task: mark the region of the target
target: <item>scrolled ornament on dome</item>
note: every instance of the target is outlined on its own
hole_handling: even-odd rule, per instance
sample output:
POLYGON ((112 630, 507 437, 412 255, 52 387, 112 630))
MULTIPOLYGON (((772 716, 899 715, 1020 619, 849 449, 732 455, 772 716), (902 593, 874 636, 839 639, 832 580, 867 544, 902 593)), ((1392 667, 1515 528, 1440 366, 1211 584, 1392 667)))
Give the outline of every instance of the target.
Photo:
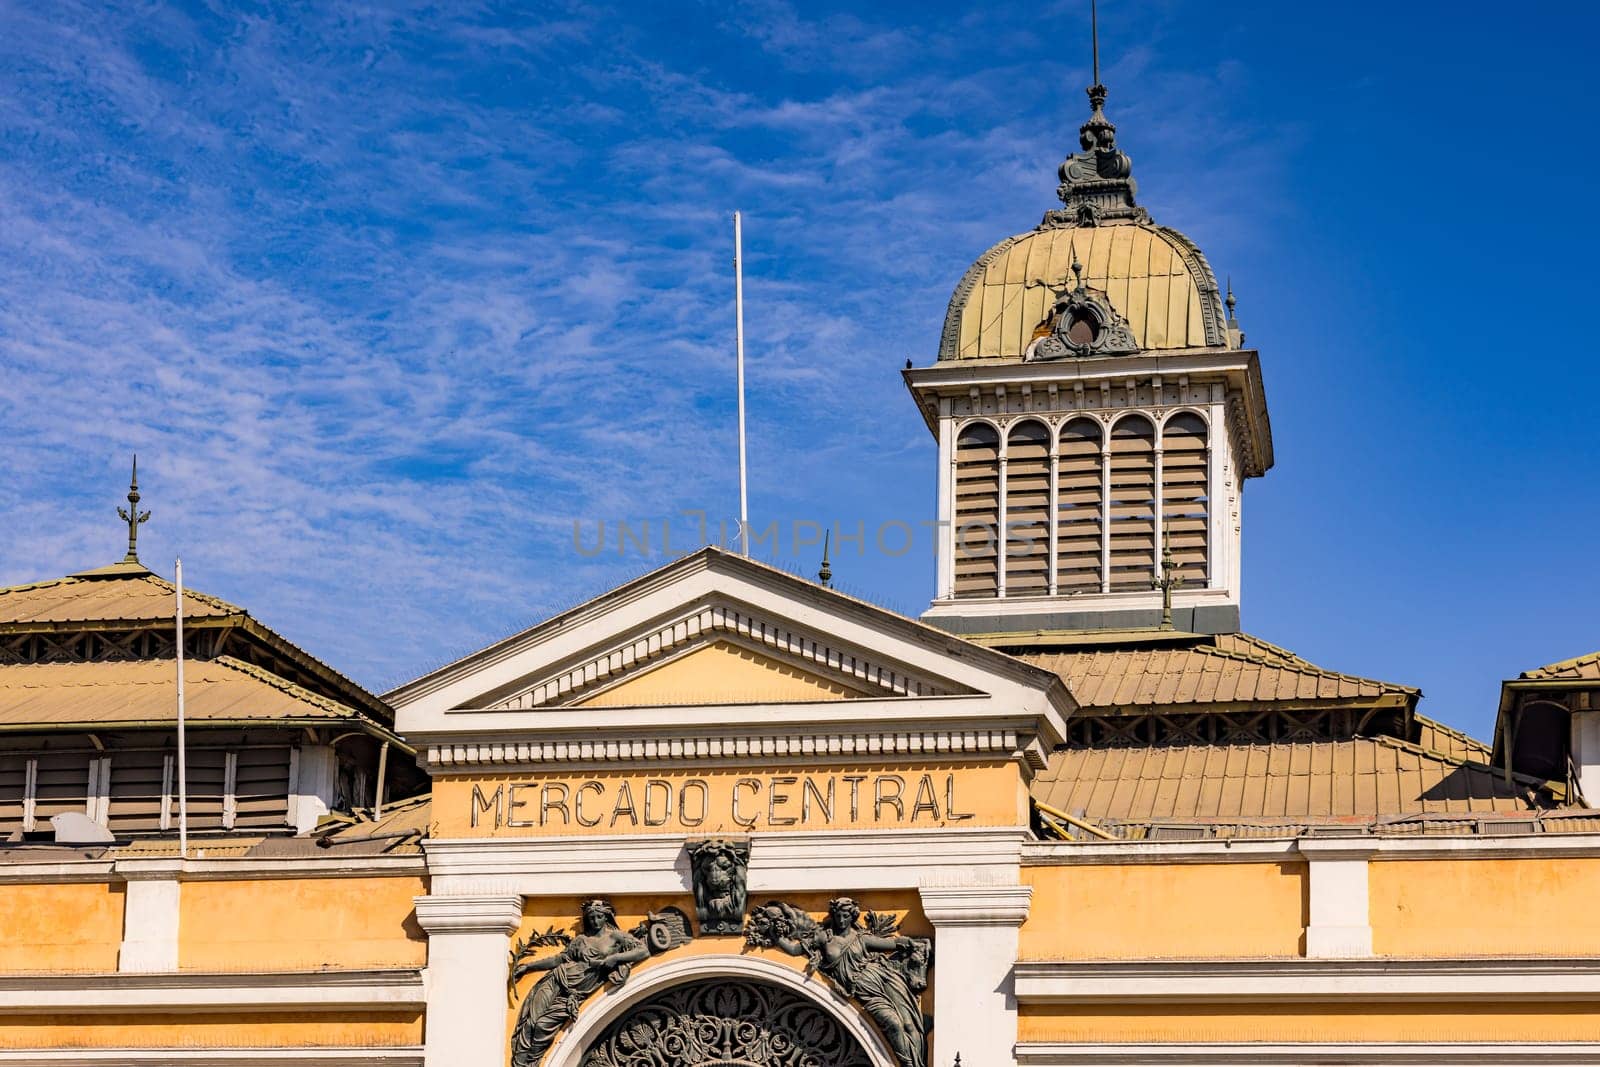
POLYGON ((1057 299, 1053 307, 1049 332, 1033 342, 1024 355, 1025 359, 1032 361, 1134 354, 1140 350, 1128 324, 1101 292, 1088 288, 1083 279, 1083 268, 1074 249, 1071 268, 1075 278, 1075 286, 1056 289, 1057 299))
POLYGON ((1137 184, 1131 175, 1132 159, 1116 145, 1116 125, 1108 120, 1103 109, 1109 90, 1098 82, 1087 90, 1091 106, 1091 116, 1079 129, 1080 152, 1069 155, 1058 169, 1060 182, 1057 193, 1065 208, 1047 212, 1044 221, 1045 226, 1097 226, 1107 221, 1127 219, 1139 222, 1149 222, 1149 214, 1135 203, 1137 184))

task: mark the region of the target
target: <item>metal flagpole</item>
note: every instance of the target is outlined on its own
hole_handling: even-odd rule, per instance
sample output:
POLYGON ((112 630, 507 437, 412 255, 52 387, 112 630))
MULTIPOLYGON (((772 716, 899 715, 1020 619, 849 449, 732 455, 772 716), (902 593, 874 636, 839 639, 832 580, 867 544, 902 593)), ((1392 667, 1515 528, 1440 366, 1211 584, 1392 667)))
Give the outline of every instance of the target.
POLYGON ((739 526, 740 550, 743 555, 749 556, 748 531, 747 468, 745 414, 743 298, 742 275, 742 221, 740 212, 734 211, 736 297, 736 343, 738 415, 739 492, 740 498, 739 526))
POLYGON ((183 609, 183 588, 181 557, 175 561, 176 619, 177 710, 177 749, 180 855, 187 859, 187 795, 185 731, 183 609))

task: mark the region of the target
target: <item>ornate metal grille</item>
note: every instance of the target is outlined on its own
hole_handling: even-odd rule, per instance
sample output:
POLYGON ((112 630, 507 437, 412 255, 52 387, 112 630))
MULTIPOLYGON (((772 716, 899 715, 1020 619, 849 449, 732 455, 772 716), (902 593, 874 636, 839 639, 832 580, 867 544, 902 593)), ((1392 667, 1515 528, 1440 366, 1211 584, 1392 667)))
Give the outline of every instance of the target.
POLYGON ((743 980, 716 980, 676 987, 640 1003, 612 1025, 592 1045, 582 1061, 583 1067, 873 1067, 861 1045, 832 1017, 805 997, 773 985, 743 980))

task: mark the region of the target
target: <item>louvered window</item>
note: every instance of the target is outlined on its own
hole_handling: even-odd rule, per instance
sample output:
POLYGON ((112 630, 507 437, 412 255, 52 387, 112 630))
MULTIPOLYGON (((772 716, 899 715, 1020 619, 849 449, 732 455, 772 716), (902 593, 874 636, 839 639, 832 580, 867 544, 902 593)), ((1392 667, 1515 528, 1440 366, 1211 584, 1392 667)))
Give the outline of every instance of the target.
POLYGON ((90 759, 86 754, 46 754, 35 757, 33 829, 49 830, 51 817, 68 812, 87 813, 91 770, 98 774, 99 761, 90 759))
POLYGON ((1199 416, 1186 412, 1174 416, 1164 425, 1162 438, 1163 536, 1169 539, 1174 568, 1183 578, 1186 586, 1203 586, 1208 578, 1208 543, 1209 515, 1207 426, 1199 416))
POLYGON ((28 777, 28 759, 18 755, 0 755, 0 836, 22 828, 25 789, 28 777))
POLYGON ((1075 591, 1098 592, 1103 582, 1102 561, 1103 500, 1102 485, 1102 428, 1094 419, 1079 418, 1070 421, 1062 428, 1058 450, 1057 589, 1061 594, 1075 591))
POLYGON ((954 532, 954 596, 959 597, 995 597, 998 592, 997 557, 998 553, 999 437, 994 428, 982 423, 970 425, 962 430, 956 442, 954 532))
POLYGON ((285 748, 241 749, 237 754, 235 786, 236 800, 236 828, 262 828, 283 826, 287 817, 287 798, 289 779, 289 750, 285 748))
POLYGON ((1109 517, 1110 521, 1110 590, 1150 590, 1155 566, 1155 441, 1153 424, 1143 416, 1129 415, 1114 423, 1111 436, 1109 517))
POLYGON ((1005 472, 1006 528, 1006 596, 1037 596, 1048 594, 1050 431, 1041 421, 1025 420, 1014 425, 1008 433, 1005 472))

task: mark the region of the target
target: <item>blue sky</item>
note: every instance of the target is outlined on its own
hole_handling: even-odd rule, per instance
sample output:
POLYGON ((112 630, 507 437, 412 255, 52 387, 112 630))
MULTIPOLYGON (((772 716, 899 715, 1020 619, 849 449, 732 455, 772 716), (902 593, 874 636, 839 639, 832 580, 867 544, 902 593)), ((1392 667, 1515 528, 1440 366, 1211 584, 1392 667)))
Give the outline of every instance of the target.
MULTIPOLYGON (((659 563, 615 546, 615 523, 676 518, 675 543, 695 533, 683 509, 735 513, 730 210, 746 212, 752 513, 759 522, 914 523, 932 515, 934 451, 897 371, 933 359, 945 302, 965 266, 998 238, 1035 225, 1085 112, 1087 3, 619 6, 371 3, 105 6, 0 2, 0 496, 6 523, 0 583, 41 579, 118 559, 128 454, 138 451, 147 506, 144 558, 166 574, 181 553, 191 585, 230 599, 366 684, 386 688, 659 563), (603 554, 574 551, 573 522, 610 524, 603 554)), ((1239 294, 1239 316, 1264 364, 1279 465, 1245 490, 1245 628, 1329 666, 1422 686, 1425 711, 1485 734, 1501 677, 1598 647, 1596 362, 1591 53, 1597 18, 1586 5, 1461 5, 1106 2, 1100 22, 1109 108, 1153 216, 1190 234, 1239 294)), ((840 586, 911 614, 927 605, 933 565, 925 534, 911 554, 835 554, 840 586)), ((815 549, 778 562, 813 572, 815 549)))

